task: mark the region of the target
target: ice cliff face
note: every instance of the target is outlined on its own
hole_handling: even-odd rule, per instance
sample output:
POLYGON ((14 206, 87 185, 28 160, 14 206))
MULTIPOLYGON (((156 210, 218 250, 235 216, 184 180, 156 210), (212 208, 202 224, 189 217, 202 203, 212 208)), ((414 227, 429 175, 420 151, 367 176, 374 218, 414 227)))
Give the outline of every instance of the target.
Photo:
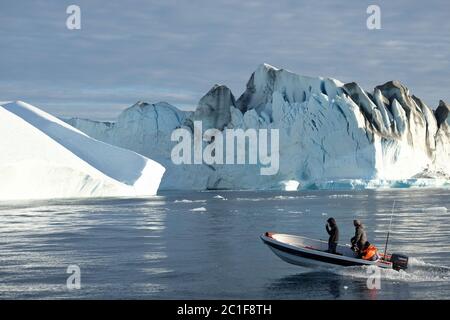
POLYGON ((236 107, 235 99, 230 89, 222 85, 216 85, 203 97, 202 97, 194 114, 185 123, 192 127, 192 121, 202 121, 203 129, 206 130, 212 128, 223 130, 229 123, 231 119, 231 114, 230 107, 236 107))
POLYGON ((97 139, 132 150, 161 162, 167 167, 168 172, 162 182, 161 189, 196 189, 219 188, 243 189, 282 188, 286 181, 299 181, 301 187, 329 186, 338 183, 362 186, 391 183, 388 181, 412 179, 420 185, 420 178, 438 178, 447 181, 450 176, 450 129, 447 121, 449 106, 442 101, 435 112, 399 82, 392 81, 376 87, 372 92, 367 92, 355 83, 344 84, 334 79, 302 76, 263 63, 252 75, 243 94, 236 100, 228 87, 216 85, 201 99, 194 113, 183 112, 166 103, 152 104, 139 103, 123 112, 115 123, 100 123, 87 120, 71 119, 69 123, 97 139), (175 143, 170 140, 171 131, 179 127, 192 128, 192 122, 202 120, 204 130, 208 128, 279 129, 280 168, 276 175, 261 177, 258 165, 172 165, 170 158, 170 152, 175 143))
POLYGON ((0 149, 2 154, 0 158, 0 200, 75 197, 132 196, 155 195, 165 169, 159 164, 134 152, 104 143, 93 139, 85 134, 54 117, 31 105, 19 101, 0 105, 0 149))

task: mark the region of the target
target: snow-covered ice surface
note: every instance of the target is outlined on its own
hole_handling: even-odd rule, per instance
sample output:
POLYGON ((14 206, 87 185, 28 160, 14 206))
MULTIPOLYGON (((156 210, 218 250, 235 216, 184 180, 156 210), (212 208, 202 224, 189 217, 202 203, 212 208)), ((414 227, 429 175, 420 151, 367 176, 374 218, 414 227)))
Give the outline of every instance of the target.
POLYGON ((66 120, 71 124, 96 139, 138 152, 162 163, 168 170, 161 184, 161 189, 289 189, 296 190, 294 184, 282 182, 297 181, 299 189, 330 188, 334 189, 432 187, 448 187, 450 174, 450 128, 447 121, 449 106, 443 102, 434 111, 399 82, 391 81, 377 87, 371 92, 365 91, 355 83, 344 84, 337 80, 329 78, 301 76, 263 63, 251 76, 244 93, 236 101, 230 90, 225 86, 216 85, 201 99, 195 112, 184 112, 166 103, 151 104, 140 102, 124 111, 114 123, 108 123, 79 119, 66 120), (260 165, 175 165, 171 162, 170 153, 175 143, 169 140, 174 128, 184 127, 192 130, 192 122, 201 120, 205 128, 280 129, 280 171, 274 176, 260 176, 260 165))
POLYGON ((165 169, 158 163, 134 152, 104 143, 91 138, 77 129, 31 105, 18 101, 4 104, 0 106, 0 148, 1 152, 0 163, 0 200, 48 198, 96 197, 115 196, 148 196, 155 195, 165 169))
POLYGON ((143 102, 139 102, 122 112, 115 123, 94 121, 83 119, 73 119, 67 120, 68 123, 92 137, 101 141, 134 151, 152 159, 162 164, 167 169, 162 180, 160 189, 189 189, 198 190, 203 189, 207 182, 212 168, 204 165, 174 165, 171 160, 171 150, 175 144, 171 140, 171 133, 177 128, 183 125, 186 118, 191 113, 182 111, 166 103, 151 104, 143 102))

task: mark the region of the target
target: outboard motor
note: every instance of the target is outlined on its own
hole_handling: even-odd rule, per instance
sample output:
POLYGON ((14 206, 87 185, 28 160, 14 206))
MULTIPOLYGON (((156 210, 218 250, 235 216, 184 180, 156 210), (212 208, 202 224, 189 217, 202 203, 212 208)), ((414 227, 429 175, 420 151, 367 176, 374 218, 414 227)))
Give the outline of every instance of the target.
POLYGON ((392 264, 393 269, 397 271, 402 270, 406 270, 408 266, 408 260, 409 258, 407 256, 400 254, 393 253, 391 256, 390 261, 392 264))

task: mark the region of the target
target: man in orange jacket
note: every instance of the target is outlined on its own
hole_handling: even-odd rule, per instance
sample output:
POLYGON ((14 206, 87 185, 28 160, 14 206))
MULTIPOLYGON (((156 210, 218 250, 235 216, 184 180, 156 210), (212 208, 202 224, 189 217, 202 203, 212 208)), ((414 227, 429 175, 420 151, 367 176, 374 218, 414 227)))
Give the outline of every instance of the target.
POLYGON ((377 248, 373 245, 366 241, 366 242, 361 253, 361 258, 365 260, 371 261, 375 261, 378 259, 379 259, 377 248))

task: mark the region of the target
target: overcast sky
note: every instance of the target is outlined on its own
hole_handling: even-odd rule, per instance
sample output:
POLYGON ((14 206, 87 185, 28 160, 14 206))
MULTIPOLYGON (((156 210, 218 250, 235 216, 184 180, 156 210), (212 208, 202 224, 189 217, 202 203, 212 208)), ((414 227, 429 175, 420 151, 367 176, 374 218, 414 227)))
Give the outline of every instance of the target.
POLYGON ((431 107, 435 107, 440 98, 450 102, 450 0, 413 1, 409 0, 384 1, 344 0, 317 1, 285 0, 280 1, 230 0, 189 1, 89 0, 1 1, 0 7, 0 100, 23 100, 59 116, 77 116, 108 120, 116 117, 121 110, 140 100, 151 102, 166 101, 183 109, 195 108, 197 101, 216 83, 228 85, 237 97, 244 91, 247 80, 259 64, 264 62, 305 75, 333 77, 345 82, 355 81, 368 90, 391 79, 401 80, 415 94, 424 99, 431 107), (81 6, 81 30, 67 30, 66 25, 66 9, 71 3, 81 6), (366 26, 368 4, 378 4, 381 8, 381 30, 368 30, 366 26))

